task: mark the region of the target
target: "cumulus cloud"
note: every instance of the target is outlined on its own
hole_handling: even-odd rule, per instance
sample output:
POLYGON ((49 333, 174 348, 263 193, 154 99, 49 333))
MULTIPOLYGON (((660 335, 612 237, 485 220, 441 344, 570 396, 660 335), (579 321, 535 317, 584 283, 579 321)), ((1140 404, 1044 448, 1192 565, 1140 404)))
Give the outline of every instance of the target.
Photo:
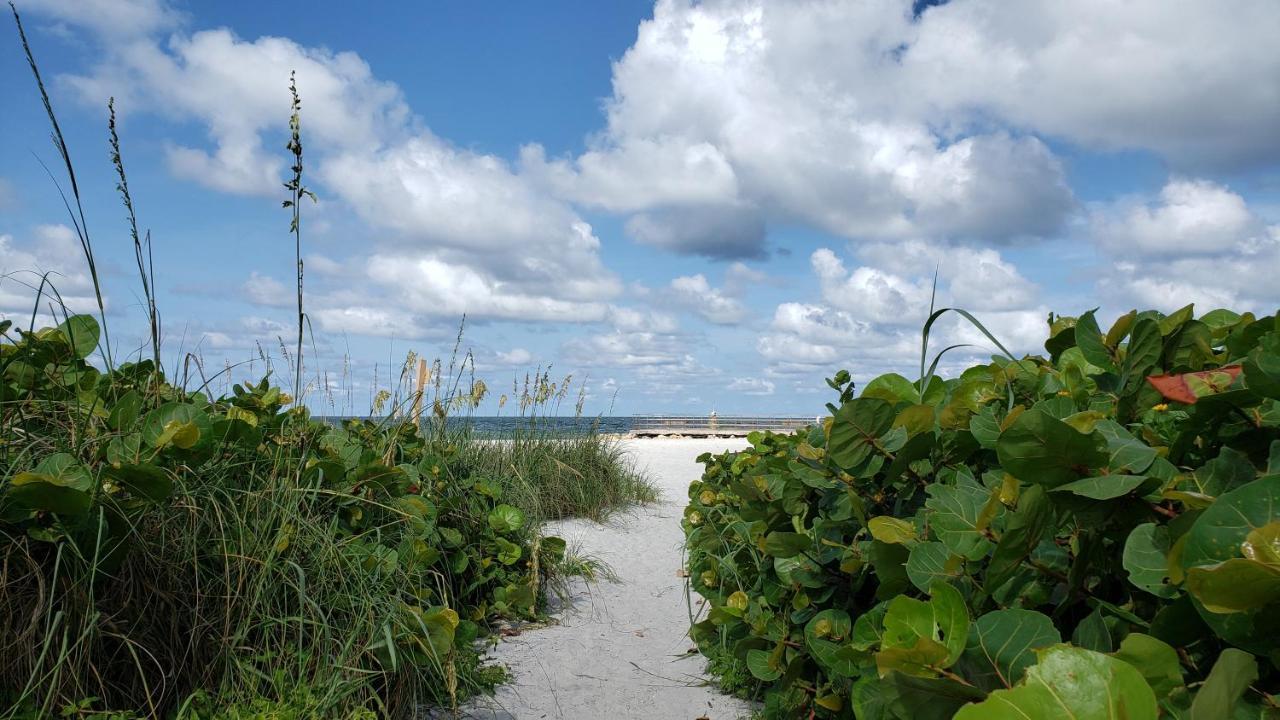
POLYGON ((296 290, 291 290, 287 288, 280 282, 269 276, 263 275, 254 270, 242 286, 246 299, 253 304, 278 307, 286 307, 296 303, 296 290))
MULTIPOLYGON (((284 37, 240 38, 227 29, 176 32, 163 42, 157 33, 116 36, 85 20, 103 39, 105 58, 88 73, 61 78, 87 102, 97 104, 113 93, 122 109, 146 108, 206 127, 208 146, 167 145, 167 157, 172 174, 226 192, 280 196, 285 161, 277 146, 287 130, 289 73, 295 69, 303 101, 302 124, 308 155, 307 168, 320 190, 345 202, 377 236, 362 259, 344 270, 352 283, 384 291, 383 302, 401 303, 416 316, 447 314, 510 320, 598 320, 622 285, 599 259, 600 243, 592 229, 567 203, 550 195, 499 157, 459 149, 431 133, 408 107, 398 86, 380 79, 358 54, 304 46, 284 37)), ((347 317, 367 317, 375 329, 384 318, 367 310, 380 303, 368 298, 345 309, 347 317)), ((252 301, 273 304, 265 279, 245 287, 252 301)), ((345 273, 333 264, 323 262, 316 269, 335 275, 345 273)), ((329 302, 326 307, 331 315, 344 310, 329 302)), ((41 8, 56 16, 60 5, 41 8)))
POLYGON ((738 393, 746 395, 763 396, 774 394, 776 387, 775 383, 769 380, 753 377, 741 377, 735 379, 726 386, 726 390, 732 393, 738 393))
POLYGON ((1229 13, 1215 3, 1140 0, 1119 5, 1108 0, 1084 0, 1067 4, 1046 0, 1007 3, 996 0, 957 0, 928 10, 900 35, 905 44, 898 63, 885 69, 876 101, 896 105, 917 103, 929 118, 952 118, 958 113, 998 117, 1015 126, 1101 148, 1140 148, 1157 152, 1176 164, 1253 165, 1274 161, 1280 154, 1275 128, 1280 122, 1280 93, 1258 91, 1280 76, 1280 55, 1269 49, 1280 28, 1280 7, 1268 0, 1246 0, 1232 4, 1229 13))
POLYGON ((20 241, 7 234, 0 234, 0 318, 15 319, 25 316, 29 322, 43 277, 49 278, 44 289, 37 323, 48 324, 54 319, 46 310, 52 305, 64 304, 72 312, 97 312, 92 280, 85 267, 79 241, 71 227, 59 224, 37 225, 28 241, 20 241))
POLYGON ((690 276, 683 276, 673 279, 666 291, 667 298, 674 304, 701 317, 709 322, 724 325, 735 325, 747 318, 748 310, 738 298, 730 296, 727 291, 712 287, 705 276, 700 273, 690 276))
POLYGON ((1117 254, 1141 256, 1198 255, 1218 255, 1234 251, 1240 245, 1265 233, 1266 227, 1248 208, 1244 198, 1223 186, 1206 180, 1176 179, 1165 185, 1154 203, 1126 203, 1093 214, 1093 234, 1105 248, 1117 254))
POLYGON ((1214 307, 1261 311, 1272 310, 1280 299, 1274 281, 1275 268, 1280 268, 1280 224, 1269 224, 1249 207, 1245 199, 1225 186, 1199 179, 1176 179, 1166 184, 1157 197, 1145 202, 1130 199, 1095 208, 1089 225, 1107 262, 1098 286, 1103 295, 1119 306, 1153 307, 1168 311, 1194 301, 1202 312, 1214 307))
POLYGON ((936 133, 922 113, 906 116, 862 97, 870 86, 883 86, 882 74, 894 72, 892 57, 915 31, 903 4, 711 2, 661 0, 640 28, 636 42, 615 66, 606 128, 577 159, 546 160, 539 147, 526 149, 524 163, 562 198, 634 214, 627 227, 635 239, 678 252, 724 258, 761 256, 765 220, 800 221, 849 238, 899 238, 918 234, 1003 239, 1054 233, 1075 205, 1059 162, 1038 138, 985 130, 958 137, 936 133))

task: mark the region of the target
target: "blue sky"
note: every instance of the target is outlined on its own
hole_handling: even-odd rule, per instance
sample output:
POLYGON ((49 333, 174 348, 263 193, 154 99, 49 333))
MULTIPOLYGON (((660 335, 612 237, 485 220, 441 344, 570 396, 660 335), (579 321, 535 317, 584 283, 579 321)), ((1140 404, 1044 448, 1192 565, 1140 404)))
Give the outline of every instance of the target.
MULTIPOLYGON (((862 382, 888 370, 910 373, 935 269, 941 301, 969 308, 1018 351, 1036 351, 1048 312, 1220 306, 1273 312, 1280 295, 1271 277, 1280 265, 1280 57, 1280 6, 1265 0, 1238 3, 1229 14, 1208 3, 1106 2, 1002 4, 991 0, 761 3, 747 0, 639 2, 308 4, 305 13, 271 3, 31 0, 18 3, 75 158, 101 263, 117 355, 140 348, 144 321, 106 145, 105 99, 116 96, 125 158, 141 224, 152 231, 170 369, 188 351, 241 380, 263 370, 258 348, 274 356, 290 333, 293 247, 282 208, 289 70, 298 71, 308 180, 321 202, 303 208, 308 310, 316 333, 306 376, 341 380, 348 392, 308 394, 316 411, 360 412, 409 349, 430 357, 447 353, 463 312, 478 373, 500 392, 538 365, 588 381, 587 412, 814 413, 824 401, 821 378, 846 367, 862 382)), ((89 285, 57 194, 35 158, 52 161, 47 124, 12 28, 0 48, 0 316, 30 314, 30 271, 54 271, 72 308, 88 309, 89 285)), ((990 351, 971 328, 941 327, 939 342, 974 342, 949 368, 990 351)))

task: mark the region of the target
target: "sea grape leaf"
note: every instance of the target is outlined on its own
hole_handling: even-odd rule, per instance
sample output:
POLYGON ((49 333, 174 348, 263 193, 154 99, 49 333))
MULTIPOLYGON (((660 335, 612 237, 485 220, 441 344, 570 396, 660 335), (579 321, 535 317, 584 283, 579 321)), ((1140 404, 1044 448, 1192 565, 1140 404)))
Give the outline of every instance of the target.
POLYGON ((1233 558, 1217 564, 1192 567, 1186 571, 1186 588, 1208 611, 1221 614, 1247 611, 1264 607, 1280 599, 1280 566, 1271 565, 1244 558, 1233 558))
POLYGON ((955 587, 944 581, 934 582, 929 589, 931 597, 930 604, 933 610, 935 624, 941 636, 941 640, 948 652, 944 667, 949 667, 958 661, 966 647, 970 622, 969 612, 962 595, 955 587))
POLYGON ((1247 455, 1230 447, 1222 447, 1217 456, 1195 471, 1193 477, 1197 491, 1215 497, 1253 481, 1256 476, 1255 470, 1247 455))
POLYGON ((1274 565, 1280 565, 1280 521, 1275 521, 1261 527, 1255 528, 1249 532, 1241 547, 1244 557, 1263 563, 1274 565))
POLYGON ((1162 352, 1163 338, 1158 322, 1150 318, 1141 318, 1134 325, 1123 361, 1122 372, 1124 383, 1123 392, 1139 385, 1149 370, 1158 364, 1162 352))
MULTIPOLYGON (((895 713, 894 717, 903 717, 915 720, 950 720, 964 704, 982 699, 986 696, 982 691, 952 679, 937 677, 920 677, 897 672, 891 672, 878 682, 884 703, 895 713)), ((883 717, 867 715, 865 711, 856 717, 883 717)))
POLYGON ((932 541, 915 544, 911 547, 906 566, 906 573, 912 584, 926 592, 935 581, 942 581, 959 576, 961 563, 959 556, 955 556, 943 543, 932 541))
POLYGON ((843 468, 850 469, 860 465, 874 452, 877 442, 892 426, 895 416, 893 405, 879 398, 861 397, 847 402, 835 413, 829 434, 827 446, 829 457, 843 468))
POLYGON ((769 533, 764 539, 764 551, 768 554, 777 557, 789 558, 799 554, 811 547, 813 543, 812 539, 806 534, 800 533, 775 531, 769 533))
POLYGON ((1078 318, 1075 327, 1075 336, 1076 344, 1087 362, 1109 372, 1118 372, 1111 352, 1106 345, 1095 318, 1096 309, 1085 313, 1078 318))
POLYGON ((1243 364, 1243 369, 1249 389, 1265 397, 1280 399, 1280 333, 1272 332, 1260 338, 1258 345, 1250 352, 1243 364))
POLYGON ((1075 495, 1096 500, 1109 500, 1128 494, 1149 480, 1147 477, 1135 475, 1102 475, 1082 479, 1063 484, 1053 489, 1054 492, 1069 492, 1075 495))
POLYGON ((119 484, 125 487, 138 496, 156 502, 162 501, 171 495, 173 488, 172 478, 163 470, 156 466, 148 464, 125 464, 118 467, 108 466, 105 470, 106 474, 119 484))
POLYGON ((900 544, 912 542, 918 537, 914 524, 907 520, 888 516, 875 516, 868 521, 868 528, 873 538, 881 542, 891 544, 900 544))
POLYGON ((917 637, 912 645, 887 647, 876 653, 875 658, 878 672, 882 677, 892 671, 896 671, 912 675, 933 676, 936 668, 941 667, 947 661, 948 649, 937 641, 926 637, 917 637))
POLYGON ((1086 720, 1156 720, 1159 710, 1154 692, 1138 670, 1124 661, 1096 652, 1068 646, 1056 646, 1041 653, 1037 664, 1028 669, 1026 683, 1013 689, 997 690, 982 702, 964 707, 955 716, 955 720, 1086 720))
POLYGON ((67 341, 75 357, 80 359, 87 358, 98 346, 101 330, 98 321, 90 315, 72 315, 56 328, 67 341))
POLYGON ((510 533, 518 530, 525 525, 525 516, 519 509, 507 504, 500 504, 490 512, 487 519, 490 526, 494 531, 501 533, 510 533))
POLYGON ((952 485, 932 484, 925 489, 929 497, 924 504, 931 512, 928 517, 929 524, 935 537, 952 552, 971 560, 977 560, 983 557, 990 551, 992 544, 981 532, 978 527, 979 516, 990 495, 989 491, 973 482, 952 485))
POLYGON ((1177 594, 1177 589, 1168 582, 1170 541, 1167 527, 1153 523, 1146 523, 1137 526, 1131 531, 1126 541, 1122 556, 1122 562, 1131 583, 1137 587, 1158 597, 1171 598, 1177 594))
POLYGON ((935 639, 935 629, 934 612, 930 603, 904 595, 900 595, 889 601, 883 621, 884 634, 883 639, 883 647, 909 648, 915 645, 917 638, 935 639))
POLYGON ((980 617, 971 624, 962 660, 967 670, 964 674, 980 687, 987 689, 1012 687, 1021 679, 1026 669, 1035 663, 1035 650, 1061 643, 1062 639, 1051 618, 1038 612, 1024 609, 1007 609, 990 612, 980 617))
MULTIPOLYGON (((1185 536, 1179 564, 1181 571, 1188 572, 1192 567, 1212 565, 1242 556, 1242 547, 1250 532, 1280 519, 1280 475, 1268 475, 1226 493, 1201 513, 1185 536)), ((1271 647, 1270 641, 1255 629, 1255 612, 1221 614, 1212 612, 1198 603, 1202 618, 1223 639, 1236 646, 1250 651, 1267 652, 1271 647)))
POLYGON ((108 419, 108 426, 114 430, 121 431, 130 430, 137 421, 143 402, 142 397, 134 390, 130 390, 113 403, 108 419))
POLYGON ((1159 455, 1156 449, 1136 438, 1125 428, 1113 420, 1107 419, 1098 422, 1094 428, 1106 438, 1110 458, 1108 466, 1112 473, 1123 473, 1140 474, 1146 472, 1159 455))
POLYGON ((1099 432, 1084 434, 1039 409, 1032 408, 1021 414, 1000 436, 996 445, 998 458, 1005 471, 1028 483, 1056 487, 1088 474, 1090 469, 1106 466, 1109 460, 1105 440, 1099 432))
POLYGON ((1054 514, 1052 505, 1042 487, 1033 485, 1020 494, 1017 509, 1008 515, 1005 530, 991 555, 986 571, 984 586, 988 592, 993 592, 1010 579, 1039 543, 1046 532, 1052 529, 1054 514))
POLYGON ((1098 652, 1108 653, 1112 651, 1113 645, 1111 634, 1099 609, 1095 608, 1079 622, 1072 636, 1072 642, 1075 646, 1098 652))
POLYGON ((210 437, 212 432, 212 424, 207 414, 195 406, 187 403, 169 402, 148 413, 143 421, 141 432, 142 439, 149 446, 158 448, 171 444, 187 450, 194 446, 201 438, 210 437))
POLYGON ((1230 365, 1212 370, 1170 375, 1155 375, 1147 377, 1148 383, 1166 399, 1172 401, 1190 405, 1196 403, 1199 399, 1224 392, 1231 386, 1242 371, 1241 365, 1230 365))
POLYGON ((1253 655, 1235 648, 1227 648, 1222 651, 1192 704, 1188 720, 1216 720, 1220 718, 1230 717, 1237 703, 1247 689, 1258 677, 1258 669, 1256 660, 1253 655))
POLYGON ((1159 699, 1163 699, 1176 689, 1184 685, 1183 673, 1179 657, 1176 650, 1166 643, 1149 635, 1137 633, 1126 635, 1117 651, 1112 653, 1113 657, 1126 662, 1139 670, 1159 699))
POLYGON ((758 679, 767 682, 772 682, 782 676, 782 669, 776 665, 773 652, 759 649, 753 649, 748 651, 746 659, 747 668, 752 675, 758 679))
POLYGON ((914 404, 921 402, 919 392, 915 385, 898 373, 887 373, 871 380, 864 386, 860 397, 867 398, 878 398, 895 404, 904 402, 914 404))
POLYGON ((853 624, 848 614, 842 610, 828 608, 816 614, 805 626, 805 638, 815 660, 831 673, 845 677, 853 677, 857 675, 860 663, 868 657, 865 651, 850 644, 853 624))

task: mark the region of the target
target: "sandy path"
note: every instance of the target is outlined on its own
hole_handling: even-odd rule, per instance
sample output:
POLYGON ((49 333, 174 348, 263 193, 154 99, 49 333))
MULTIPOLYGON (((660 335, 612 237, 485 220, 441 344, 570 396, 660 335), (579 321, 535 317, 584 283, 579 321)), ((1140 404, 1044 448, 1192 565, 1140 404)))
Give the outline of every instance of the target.
POLYGON ((581 521, 560 522, 547 529, 610 564, 619 577, 619 583, 603 582, 590 589, 578 587, 572 609, 560 614, 558 625, 528 631, 499 644, 493 658, 512 669, 512 682, 500 688, 494 698, 483 698, 464 711, 463 716, 491 720, 558 718, 639 718, 728 720, 748 715, 747 705, 705 685, 702 674, 705 664, 701 656, 679 658, 693 646, 686 636, 688 616, 682 581, 676 574, 682 563, 680 519, 690 482, 700 477, 699 453, 744 447, 744 440, 644 439, 626 443, 639 467, 646 469, 663 494, 659 502, 619 517, 604 525, 581 521))

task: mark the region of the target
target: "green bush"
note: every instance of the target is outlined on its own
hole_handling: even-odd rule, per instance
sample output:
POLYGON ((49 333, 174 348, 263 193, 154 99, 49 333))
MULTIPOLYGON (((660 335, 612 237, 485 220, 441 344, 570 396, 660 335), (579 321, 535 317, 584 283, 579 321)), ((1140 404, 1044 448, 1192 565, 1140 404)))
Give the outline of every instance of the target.
POLYGON ((1104 334, 1092 315, 1052 318, 1045 356, 994 359, 945 382, 926 371, 917 383, 889 374, 869 382, 856 398, 846 372, 827 382, 841 395, 825 423, 794 435, 756 434, 746 451, 704 456, 705 474, 691 486, 684 519, 691 584, 709 603, 691 634, 716 669, 746 668, 769 717, 838 717, 870 720, 944 718, 1278 718, 1280 643, 1280 330, 1276 318, 1216 310, 1194 319, 1191 307, 1170 315, 1130 312, 1104 334))
POLYGON ((340 717, 367 708, 388 715, 410 715, 425 703, 450 704, 501 679, 501 673, 481 665, 474 643, 493 619, 534 617, 565 556, 564 541, 537 536, 525 513, 503 500, 501 483, 466 461, 453 443, 424 438, 410 422, 349 421, 340 427, 312 420, 266 380, 217 399, 169 385, 149 360, 100 371, 86 360, 99 344, 99 324, 89 316, 72 316, 59 327, 30 332, 0 324, 0 477, 0 707, 41 716, 95 697, 97 707, 163 714, 182 708, 185 717, 230 717, 216 703, 246 708, 299 708, 298 716, 340 717), (193 692, 207 698, 198 704, 182 703, 193 692))

